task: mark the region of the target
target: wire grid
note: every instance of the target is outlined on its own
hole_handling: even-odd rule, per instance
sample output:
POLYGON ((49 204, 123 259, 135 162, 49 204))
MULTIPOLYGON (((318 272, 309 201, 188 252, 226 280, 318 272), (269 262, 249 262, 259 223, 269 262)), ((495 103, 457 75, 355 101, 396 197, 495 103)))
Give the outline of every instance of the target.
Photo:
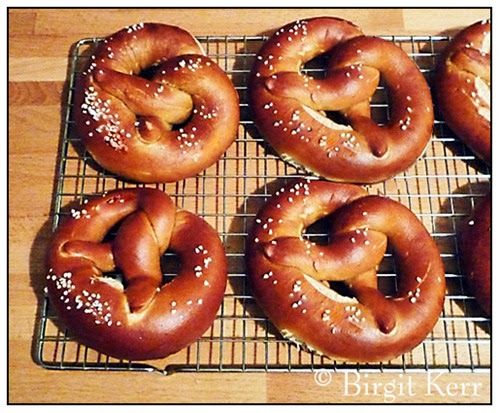
MULTIPOLYGON (((36 358, 42 366, 53 369, 155 371, 165 374, 176 371, 313 371, 317 369, 377 371, 490 371, 490 320, 483 315, 472 296, 468 292, 461 273, 456 240, 456 228, 472 211, 476 202, 490 190, 490 172, 447 128, 437 111, 433 137, 424 155, 407 171, 383 183, 365 186, 369 193, 385 195, 409 207, 424 223, 439 247, 446 271, 447 293, 443 310, 437 325, 424 341, 412 351, 388 362, 363 364, 337 361, 313 354, 284 339, 263 314, 254 300, 247 282, 244 263, 244 254, 247 232, 258 210, 275 191, 290 180, 304 175, 302 171, 282 161, 260 136, 250 117, 246 95, 248 75, 256 54, 267 38, 260 36, 200 36, 199 40, 209 56, 219 64, 231 78, 240 96, 241 120, 236 141, 217 163, 195 177, 171 184, 147 185, 162 189, 171 195, 178 205, 203 217, 216 229, 225 245, 229 266, 229 280, 223 302, 212 326, 200 339, 187 348, 165 359, 139 363, 114 359, 78 344, 65 329, 58 329, 56 317, 46 296, 38 316, 39 327, 35 345, 36 358)), ((141 185, 123 182, 94 163, 81 146, 73 130, 72 103, 75 77, 100 39, 95 38, 78 41, 71 56, 67 100, 59 161, 58 179, 53 200, 54 209, 53 228, 57 227, 60 218, 68 214, 68 206, 108 190, 141 185)), ((426 78, 431 82, 436 57, 449 41, 448 37, 432 36, 381 36, 399 45, 415 61, 426 78)), ((396 275, 394 260, 389 249, 379 269, 379 286, 387 294, 395 293, 396 275)), ((389 117, 385 87, 381 83, 372 101, 372 115, 382 121, 389 117)), ((175 257, 167 252, 162 261, 165 283, 176 275, 175 257)), ((305 236, 320 242, 328 237, 327 230, 319 224, 308 229, 305 236)), ((303 70, 310 75, 321 76, 324 70, 312 64, 303 70)))

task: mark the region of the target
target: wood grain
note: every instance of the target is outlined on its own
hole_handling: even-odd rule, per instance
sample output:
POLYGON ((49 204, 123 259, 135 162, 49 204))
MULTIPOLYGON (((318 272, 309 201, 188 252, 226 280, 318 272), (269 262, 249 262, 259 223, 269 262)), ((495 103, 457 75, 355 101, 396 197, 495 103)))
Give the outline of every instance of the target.
POLYGON ((28 106, 42 107, 61 104, 61 95, 63 87, 63 82, 45 82, 27 81, 25 82, 9 82, 9 107, 28 106))
POLYGON ((416 34, 424 33, 425 34, 434 33, 432 34, 452 35, 466 26, 483 19, 491 17, 491 13, 482 9, 469 9, 465 13, 463 9, 447 9, 442 12, 430 12, 426 9, 409 9, 403 11, 403 16, 405 31, 416 34), (419 26, 419 22, 426 19, 425 30, 419 26))
MULTIPOLYGON (((100 36, 108 34, 122 27, 142 21, 149 21, 162 22, 180 26, 188 30, 195 35, 212 34, 232 34, 236 33, 244 35, 268 34, 285 24, 298 18, 304 18, 316 16, 335 16, 354 21, 368 34, 372 34, 380 25, 375 25, 372 18, 373 10, 355 9, 218 9, 196 9, 141 10, 143 9, 111 10, 106 12, 106 24, 103 25, 103 10, 82 10, 74 9, 72 10, 50 10, 38 12, 35 28, 35 34, 63 36, 74 34, 90 36, 100 36), (72 25, 72 21, 79 24, 72 25)), ((384 21, 384 29, 388 31, 401 28, 402 10, 398 9, 385 10, 384 21)))
POLYGON ((14 34, 14 35, 21 34, 28 34, 32 35, 34 33, 35 23, 37 15, 35 11, 27 9, 25 10, 19 9, 9 11, 9 25, 8 27, 9 35, 14 34))
MULTIPOLYGON (((9 300, 9 403, 112 402, 222 402, 277 402, 281 403, 300 402, 326 403, 349 402, 384 402, 379 396, 359 395, 354 398, 343 394, 342 385, 317 386, 312 374, 266 373, 181 373, 167 377, 150 373, 130 373, 51 371, 42 368, 33 361, 32 346, 42 285, 40 275, 43 271, 43 259, 50 234, 51 203, 56 169, 56 159, 61 133, 61 101, 67 76, 68 58, 73 44, 81 38, 106 35, 125 25, 142 21, 158 21, 182 26, 196 35, 253 35, 271 32, 284 23, 309 16, 328 15, 347 18, 358 24, 368 34, 437 34, 451 29, 455 31, 465 25, 489 16, 489 9, 464 10, 340 9, 278 9, 266 10, 204 9, 198 10, 178 9, 130 10, 54 9, 10 9, 9 14, 9 300)), ((438 402, 488 402, 490 395, 489 376, 481 374, 453 374, 441 377, 447 383, 473 381, 481 382, 482 390, 479 396, 426 396, 421 387, 417 396, 402 395, 397 402, 433 401, 438 402)), ((388 383, 401 377, 385 373, 368 376, 367 381, 388 383)), ((415 375, 416 386, 426 386, 426 377, 415 375)))

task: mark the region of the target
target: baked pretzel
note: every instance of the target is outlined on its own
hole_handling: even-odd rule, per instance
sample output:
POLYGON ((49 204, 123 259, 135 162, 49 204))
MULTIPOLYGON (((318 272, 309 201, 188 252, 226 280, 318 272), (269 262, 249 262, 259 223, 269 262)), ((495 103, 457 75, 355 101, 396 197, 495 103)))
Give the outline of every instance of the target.
POLYGON ((456 35, 444 51, 437 66, 435 81, 435 95, 439 108, 446 122, 455 134, 459 136, 470 149, 486 162, 491 163, 491 142, 490 119, 491 115, 490 76, 491 71, 490 64, 490 24, 488 20, 483 20, 468 27, 456 35))
POLYGON ((199 338, 211 325, 222 301, 227 278, 225 254, 217 233, 203 219, 189 212, 176 209, 170 197, 158 190, 147 188, 114 191, 89 201, 80 208, 71 210, 71 217, 58 227, 48 251, 47 292, 59 318, 78 341, 103 353, 121 359, 139 360, 161 358, 178 351, 199 338), (160 257, 168 248, 176 253, 182 265, 177 276, 167 284, 162 284, 162 271, 160 267, 160 257), (119 222, 120 226, 113 241, 104 243, 103 238, 119 222), (123 273, 123 283, 102 273, 118 270, 123 273))
POLYGON ((173 182, 195 175, 215 162, 235 139, 239 120, 238 96, 229 78, 215 62, 206 57, 199 43, 187 32, 177 27, 160 24, 146 23, 125 28, 100 42, 76 86, 74 115, 76 129, 86 148, 98 164, 120 176, 140 182, 173 182), (147 70, 155 72, 150 79, 140 76, 147 70))
POLYGON ((359 29, 351 23, 340 19, 324 17, 298 21, 281 28, 266 42, 258 54, 249 83, 249 99, 256 125, 265 138, 283 159, 302 167, 312 173, 332 180, 362 183, 371 183, 385 180, 408 168, 423 152, 431 136, 433 121, 432 101, 427 83, 417 67, 400 48, 379 38, 365 37, 359 29), (370 100, 377 88, 381 76, 386 81, 391 107, 390 119, 386 125, 380 126, 371 119, 370 100), (326 78, 315 79, 300 72, 305 63, 324 53, 329 54, 326 78), (324 115, 326 111, 336 111, 345 117, 350 126, 337 124, 324 115))
POLYGON ((247 243, 247 265, 254 295, 266 314, 284 336, 321 355, 362 362, 371 362, 392 359, 418 345, 433 328, 443 307, 445 291, 445 280, 443 266, 437 247, 424 227, 411 211, 397 202, 377 196, 369 196, 361 187, 322 181, 297 180, 277 192, 258 213, 247 243), (383 258, 388 241, 392 245, 399 273, 396 296, 389 298, 377 289, 377 268, 383 258), (302 236, 304 230, 318 220, 331 214, 330 242, 326 245, 315 244, 302 236), (344 296, 325 286, 324 281, 343 281, 354 297, 344 296))
POLYGON ((476 208, 472 217, 466 221, 459 231, 459 244, 462 267, 462 272, 465 276, 467 284, 481 307, 487 315, 491 316, 491 226, 491 193, 486 198, 482 200, 476 208))

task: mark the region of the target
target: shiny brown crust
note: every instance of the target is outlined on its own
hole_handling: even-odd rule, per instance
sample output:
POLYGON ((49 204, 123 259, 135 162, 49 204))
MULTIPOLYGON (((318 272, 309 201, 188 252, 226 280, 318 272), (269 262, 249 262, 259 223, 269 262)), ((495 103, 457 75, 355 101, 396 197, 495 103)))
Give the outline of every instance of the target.
POLYGON ((420 343, 433 328, 443 307, 445 291, 445 280, 443 266, 438 249, 426 229, 409 209, 394 201, 376 196, 369 196, 361 187, 322 181, 297 180, 276 193, 259 212, 249 236, 246 260, 254 295, 266 314, 283 335, 318 353, 337 359, 345 359, 362 362, 372 362, 392 359, 412 349, 420 343), (397 294, 387 299, 377 288, 377 269, 384 256, 388 241, 392 245, 399 273, 397 294), (330 244, 324 246, 315 244, 303 238, 302 233, 310 224, 331 214, 330 244), (341 296, 321 284, 324 280, 344 282, 356 298, 341 296))
POLYGON ((491 193, 485 199, 481 201, 475 210, 473 216, 464 223, 459 233, 459 241, 462 272, 466 278, 467 285, 486 314, 491 316, 491 212, 491 193))
POLYGON ((225 254, 217 232, 202 219, 186 211, 176 209, 170 197, 157 189, 141 188, 114 191, 89 201, 77 209, 71 209, 71 216, 59 226, 50 245, 47 258, 47 291, 58 317, 78 341, 103 353, 121 359, 139 360, 161 358, 178 351, 199 338, 211 325, 223 298, 227 277, 225 254), (160 257, 168 247, 175 253, 182 264, 178 274, 171 282, 162 285, 162 271, 160 267, 160 257), (103 272, 122 271, 125 287, 118 281, 103 275, 103 272), (120 221, 116 237, 112 242, 102 242, 105 235, 120 221))
POLYGON ((285 26, 269 39, 258 53, 249 84, 249 100, 256 125, 265 138, 281 157, 327 179, 346 182, 371 183, 385 180, 407 169, 423 152, 431 136, 433 123, 432 101, 428 85, 417 67, 399 47, 382 39, 363 36, 361 31, 351 23, 340 19, 325 17, 299 21, 285 26), (391 104, 390 120, 386 125, 379 126, 371 119, 370 102, 381 77, 385 80, 391 104), (324 53, 330 54, 326 79, 316 79, 299 73, 305 63, 324 53), (350 126, 334 124, 324 116, 325 111, 337 111, 343 115, 350 126))
POLYGON ((110 36, 100 43, 76 86, 74 116, 76 129, 85 146, 97 163, 121 177, 140 182, 173 182, 195 175, 215 163, 235 139, 239 120, 239 104, 238 96, 229 78, 215 62, 206 57, 198 42, 187 32, 177 27, 160 24, 146 23, 128 27, 110 36), (151 79, 146 79, 139 76, 142 71, 152 67, 156 68, 151 79))
POLYGON ((436 70, 435 85, 435 95, 439 109, 448 125, 464 142, 469 148, 487 163, 491 163, 490 90, 491 59, 490 54, 490 23, 487 19, 476 23, 463 30, 455 36, 443 53, 436 70))

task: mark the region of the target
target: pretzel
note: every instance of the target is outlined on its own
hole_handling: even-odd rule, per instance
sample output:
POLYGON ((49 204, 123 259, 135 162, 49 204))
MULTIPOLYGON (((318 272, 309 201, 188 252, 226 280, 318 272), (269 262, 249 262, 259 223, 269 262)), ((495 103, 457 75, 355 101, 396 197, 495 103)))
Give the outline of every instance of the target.
POLYGON ((170 197, 158 190, 147 188, 115 190, 71 210, 71 217, 58 227, 50 246, 47 258, 47 292, 59 318, 78 341, 103 353, 121 359, 139 360, 161 358, 182 349, 200 337, 212 324, 223 297, 227 276, 225 254, 217 233, 203 219, 186 211, 176 209, 170 197), (177 275, 169 284, 163 284, 160 257, 168 248, 175 252, 182 264, 177 275), (114 241, 103 241, 104 236, 120 222, 114 241), (123 273, 123 283, 103 274, 119 270, 123 273))
POLYGON ((491 71, 490 42, 490 23, 487 19, 466 28, 456 35, 444 51, 436 68, 435 85, 435 94, 439 109, 445 121, 455 134, 459 136, 470 149, 487 163, 491 163, 491 142, 490 119, 491 115, 490 76, 491 71))
POLYGON ((371 362, 391 359, 414 348, 426 337, 437 321, 444 302, 445 284, 443 265, 437 247, 424 227, 411 211, 397 202, 377 196, 370 196, 359 186, 322 181, 297 180, 278 191, 259 211, 247 242, 246 260, 254 296, 269 318, 284 336, 316 353, 334 358, 365 362, 371 362), (394 297, 386 297, 377 289, 377 269, 384 256, 388 241, 392 245, 399 274, 397 282, 398 288, 394 297), (304 230, 319 219, 331 215, 330 242, 326 245, 315 244, 302 236, 304 230), (346 285, 353 297, 345 296, 325 286, 324 281, 340 281, 346 285))
POLYGON ((239 120, 238 96, 229 78, 215 62, 206 57, 199 43, 187 32, 177 27, 151 23, 141 23, 124 29, 103 40, 98 46, 78 82, 76 87, 74 116, 76 129, 86 148, 98 164, 116 174, 131 180, 143 182, 174 182, 195 175, 215 163, 235 139, 239 120), (150 79, 141 76, 145 71, 154 72, 150 79))
POLYGON ((462 268, 462 272, 465 276, 466 281, 469 288, 475 296, 477 301, 485 313, 489 316, 491 316, 491 243, 491 193, 485 197, 475 209, 473 216, 464 223, 459 231, 459 246, 462 268))
POLYGON ((379 38, 365 37, 359 29, 351 23, 340 19, 324 17, 298 21, 281 28, 264 45, 257 56, 249 85, 249 100, 257 127, 268 142, 282 158, 312 173, 331 180, 362 183, 371 183, 385 180, 408 168, 423 152, 431 136, 433 121, 432 100, 426 81, 416 66, 400 48, 379 38), (390 119, 386 125, 379 126, 371 119, 370 102, 381 77, 386 81, 391 105, 390 119), (300 72, 305 63, 324 53, 330 55, 325 79, 315 79, 300 72), (326 111, 339 112, 348 122, 349 126, 338 124, 324 115, 326 111))

